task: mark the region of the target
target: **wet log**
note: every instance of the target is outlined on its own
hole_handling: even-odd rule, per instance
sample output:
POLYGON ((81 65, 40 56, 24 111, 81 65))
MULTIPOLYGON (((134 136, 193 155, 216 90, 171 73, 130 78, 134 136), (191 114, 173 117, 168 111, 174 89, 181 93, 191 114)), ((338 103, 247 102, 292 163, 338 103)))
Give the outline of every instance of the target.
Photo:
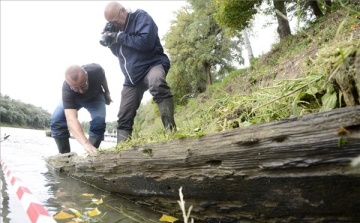
POLYGON ((149 206, 160 212, 169 214, 181 218, 178 202, 179 196, 178 188, 182 187, 187 207, 193 205, 192 217, 198 222, 360 222, 360 170, 350 166, 350 162, 360 154, 360 106, 343 108, 309 115, 299 118, 290 118, 279 121, 211 134, 195 139, 191 138, 177 139, 167 142, 152 143, 125 151, 100 153, 83 158, 73 153, 58 155, 47 158, 47 162, 56 169, 102 189, 120 194, 140 204, 149 206))

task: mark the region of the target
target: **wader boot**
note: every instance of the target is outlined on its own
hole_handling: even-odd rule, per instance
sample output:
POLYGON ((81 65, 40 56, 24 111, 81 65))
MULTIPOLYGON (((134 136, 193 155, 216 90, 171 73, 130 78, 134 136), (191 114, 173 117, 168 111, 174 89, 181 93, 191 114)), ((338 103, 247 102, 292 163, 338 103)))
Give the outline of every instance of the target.
POLYGON ((64 153, 69 153, 70 151, 70 147, 69 138, 54 138, 58 148, 59 152, 59 153, 63 154, 64 153))
POLYGON ((95 148, 99 148, 99 144, 100 145, 102 140, 94 137, 89 137, 89 141, 95 148))
POLYGON ((172 97, 170 98, 163 99, 159 104, 158 102, 158 106, 160 113, 162 122, 164 126, 166 132, 170 131, 171 132, 176 132, 176 126, 174 118, 174 108, 173 99, 172 97))
POLYGON ((129 137, 130 139, 131 135, 132 131, 128 130, 125 130, 117 129, 117 143, 119 143, 123 141, 126 141, 129 137))

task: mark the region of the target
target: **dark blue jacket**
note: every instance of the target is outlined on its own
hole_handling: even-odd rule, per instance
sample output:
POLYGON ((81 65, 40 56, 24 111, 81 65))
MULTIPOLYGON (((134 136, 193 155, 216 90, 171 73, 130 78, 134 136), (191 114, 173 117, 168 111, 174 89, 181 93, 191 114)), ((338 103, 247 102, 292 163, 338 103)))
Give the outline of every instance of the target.
POLYGON ((162 64, 166 73, 167 73, 170 67, 170 61, 166 54, 165 54, 158 35, 158 28, 150 15, 146 12, 142 10, 137 10, 133 13, 128 13, 125 23, 124 31, 117 36, 117 43, 112 45, 110 48, 114 55, 118 57, 121 69, 125 77, 125 81, 124 85, 136 85, 149 71, 152 67, 162 64))

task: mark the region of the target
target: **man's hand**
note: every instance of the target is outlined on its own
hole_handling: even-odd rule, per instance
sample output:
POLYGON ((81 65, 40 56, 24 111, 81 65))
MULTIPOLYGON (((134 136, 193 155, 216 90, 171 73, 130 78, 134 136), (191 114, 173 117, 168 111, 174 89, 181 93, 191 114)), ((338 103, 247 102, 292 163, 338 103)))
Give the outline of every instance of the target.
POLYGON ((89 153, 96 153, 97 151, 97 149, 91 144, 89 143, 91 142, 84 144, 83 146, 85 150, 89 153))
POLYGON ((111 40, 111 45, 112 45, 117 43, 117 34, 119 33, 115 32, 111 32, 113 33, 108 33, 108 36, 110 36, 112 41, 111 40))
POLYGON ((110 95, 110 92, 105 92, 106 105, 110 105, 111 102, 113 102, 110 95))
POLYGON ((83 147, 87 152, 92 153, 97 152, 96 148, 89 142, 84 133, 80 123, 77 117, 77 109, 65 109, 65 113, 68 126, 70 130, 75 138, 83 147))

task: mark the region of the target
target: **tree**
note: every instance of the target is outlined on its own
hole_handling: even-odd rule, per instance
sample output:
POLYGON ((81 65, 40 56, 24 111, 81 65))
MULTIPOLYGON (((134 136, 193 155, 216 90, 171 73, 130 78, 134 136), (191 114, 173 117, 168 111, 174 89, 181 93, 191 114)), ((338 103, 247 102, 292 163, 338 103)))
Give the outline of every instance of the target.
POLYGON ((341 5, 341 2, 334 2, 326 0, 308 0, 304 1, 298 0, 287 0, 287 10, 289 15, 293 14, 295 15, 304 22, 311 21, 315 18, 316 20, 325 15, 331 12, 333 6, 333 2, 336 5, 341 5))
POLYGON ((319 6, 317 1, 309 0, 307 0, 310 7, 312 8, 313 12, 317 19, 323 16, 324 15, 321 10, 319 6))
POLYGON ((189 10, 191 9, 187 6, 181 10, 176 13, 177 20, 171 21, 171 27, 169 32, 165 35, 164 39, 166 42, 164 46, 169 54, 171 62, 171 68, 168 75, 167 79, 170 86, 174 95, 174 102, 177 104, 181 103, 182 97, 187 94, 193 91, 192 84, 198 82, 198 76, 192 76, 191 67, 192 62, 191 58, 195 50, 195 49, 188 39, 187 33, 192 21, 192 16, 189 10))
POLYGON ((325 5, 326 9, 326 12, 327 14, 331 12, 332 3, 331 0, 327 0, 326 2, 325 0, 326 7, 325 5))
POLYGON ((257 7, 261 5, 262 1, 258 0, 250 1, 228 0, 215 0, 215 10, 214 17, 218 24, 227 28, 228 28, 233 35, 235 31, 241 31, 245 29, 250 27, 250 22, 253 18, 256 13, 258 12, 257 7))
POLYGON ((245 46, 246 50, 247 49, 249 62, 250 64, 253 58, 254 58, 252 49, 248 36, 246 29, 245 28, 242 32, 244 38, 245 46))
MULTIPOLYGON (((258 9, 257 8, 261 5, 262 1, 255 0, 253 1, 226 0, 215 0, 216 10, 214 16, 216 20, 219 24, 224 26, 231 30, 229 32, 233 33, 237 31, 239 32, 245 29, 250 27, 250 22, 257 13, 258 9)), ((278 26, 277 30, 279 34, 281 40, 285 38, 289 35, 291 35, 291 33, 285 5, 285 1, 281 0, 272 0, 274 8, 271 8, 270 0, 267 1, 270 11, 275 14, 278 22, 278 26)))
POLYGON ((282 40, 286 38, 287 36, 291 35, 291 32, 289 22, 287 17, 287 13, 285 3, 283 0, 273 0, 273 4, 275 9, 276 17, 278 22, 278 26, 277 31, 280 37, 280 40, 282 40))
POLYGON ((109 134, 113 134, 114 132, 116 135, 117 125, 118 125, 117 121, 112 121, 114 122, 106 122, 106 130, 109 134))
POLYGON ((261 5, 261 1, 254 1, 222 0, 215 0, 215 12, 214 17, 218 24, 225 27, 230 35, 232 36, 241 31, 245 44, 245 48, 247 49, 249 62, 254 58, 251 46, 246 29, 251 26, 251 21, 257 12, 257 6, 261 5))
POLYGON ((177 20, 173 21, 170 30, 166 35, 164 39, 166 43, 165 47, 170 55, 172 66, 169 72, 169 83, 175 96, 175 102, 180 104, 182 97, 190 93, 200 93, 206 90, 206 86, 211 85, 214 80, 221 79, 222 75, 233 68, 231 64, 234 61, 242 63, 241 50, 239 46, 239 39, 231 39, 225 35, 225 29, 217 24, 213 17, 214 9, 213 3, 207 0, 189 0, 190 5, 177 12, 177 20))
POLYGON ((25 126, 36 128, 45 128, 49 126, 51 114, 43 109, 30 104, 26 104, 18 100, 11 99, 10 97, 6 95, 4 96, 0 94, 0 106, 1 122, 15 125, 16 124, 22 126, 27 125, 25 126))
POLYGON ((90 123, 88 122, 83 122, 82 121, 81 126, 84 132, 88 133, 90 128, 90 123))

